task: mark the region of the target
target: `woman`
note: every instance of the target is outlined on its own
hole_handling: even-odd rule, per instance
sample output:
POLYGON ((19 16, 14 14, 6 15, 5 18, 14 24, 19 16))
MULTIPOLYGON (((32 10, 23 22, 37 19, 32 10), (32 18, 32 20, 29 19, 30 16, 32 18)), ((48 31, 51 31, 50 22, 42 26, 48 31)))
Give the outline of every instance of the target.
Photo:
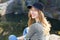
POLYGON ((50 24, 47 20, 43 13, 43 9, 44 7, 42 3, 34 3, 29 10, 28 18, 29 16, 28 24, 29 30, 26 36, 26 40, 30 40, 28 39, 34 40, 48 40, 50 38, 47 39, 47 37, 49 34, 50 29, 51 25, 50 24))
MULTIPOLYGON (((30 7, 29 10, 28 18, 29 17, 28 23, 28 27, 29 29, 25 30, 29 32, 28 33, 24 33, 25 36, 19 37, 22 39, 31 40, 29 39, 34 40, 46 40, 50 39, 46 37, 49 36, 50 27, 51 27, 50 23, 46 20, 46 17, 44 17, 43 10, 44 7, 42 3, 35 3, 31 6, 28 7, 30 7)), ((24 32, 25 32, 25 31, 24 30, 24 32)), ((11 38, 12 38, 12 37, 11 36, 11 38)))

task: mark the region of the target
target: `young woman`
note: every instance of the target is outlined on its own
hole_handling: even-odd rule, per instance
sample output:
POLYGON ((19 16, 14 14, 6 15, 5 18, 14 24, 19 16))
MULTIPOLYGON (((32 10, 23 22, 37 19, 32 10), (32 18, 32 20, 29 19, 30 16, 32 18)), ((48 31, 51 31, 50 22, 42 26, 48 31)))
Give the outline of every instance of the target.
MULTIPOLYGON (((30 8, 29 9, 28 18, 29 16, 28 25, 28 29, 27 27, 23 33, 23 36, 19 38, 22 38, 20 39, 33 40, 49 40, 48 36, 49 36, 50 27, 51 27, 50 23, 49 23, 44 15, 43 10, 44 7, 42 3, 35 3, 30 7, 29 5, 30 8)), ((11 38, 12 38, 12 37, 11 36, 11 38)))
POLYGON ((51 27, 50 23, 49 23, 44 15, 43 10, 44 7, 42 3, 34 3, 29 10, 28 17, 29 17, 28 24, 29 30, 26 36, 26 40, 31 40, 29 39, 34 40, 47 40, 50 39, 46 37, 49 35, 50 27, 51 27))

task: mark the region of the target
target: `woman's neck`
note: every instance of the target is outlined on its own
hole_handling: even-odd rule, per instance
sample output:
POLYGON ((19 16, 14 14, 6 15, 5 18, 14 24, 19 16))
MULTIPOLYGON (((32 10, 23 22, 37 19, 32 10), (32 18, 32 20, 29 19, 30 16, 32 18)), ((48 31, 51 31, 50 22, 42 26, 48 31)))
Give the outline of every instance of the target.
POLYGON ((39 22, 39 18, 36 18, 35 21, 38 22, 39 22))

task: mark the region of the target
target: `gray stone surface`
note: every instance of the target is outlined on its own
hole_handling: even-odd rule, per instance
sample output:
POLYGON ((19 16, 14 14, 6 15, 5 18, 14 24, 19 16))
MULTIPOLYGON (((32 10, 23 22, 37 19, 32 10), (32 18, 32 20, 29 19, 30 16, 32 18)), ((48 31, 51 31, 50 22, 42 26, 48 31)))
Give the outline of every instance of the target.
POLYGON ((0 3, 0 13, 1 15, 5 15, 6 13, 12 12, 11 8, 12 9, 13 6, 12 5, 13 5, 13 2, 14 0, 10 0, 3 3, 0 3), (8 8, 8 6, 10 7, 8 8), (12 3, 12 4, 11 3, 12 3), (9 5, 10 5, 10 6, 9 5), (11 11, 10 10, 11 10, 11 11))

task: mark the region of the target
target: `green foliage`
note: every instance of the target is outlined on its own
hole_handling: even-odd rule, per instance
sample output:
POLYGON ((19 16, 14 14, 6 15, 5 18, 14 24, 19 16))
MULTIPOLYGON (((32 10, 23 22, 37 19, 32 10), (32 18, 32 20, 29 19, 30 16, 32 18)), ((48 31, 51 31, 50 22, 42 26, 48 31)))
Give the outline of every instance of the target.
POLYGON ((0 40, 8 40, 8 36, 14 34, 12 35, 21 36, 25 27, 27 27, 27 22, 28 18, 26 13, 26 15, 24 14, 18 15, 20 14, 15 15, 17 14, 7 14, 6 17, 6 22, 0 22, 0 30, 2 30, 0 33, 0 40))

